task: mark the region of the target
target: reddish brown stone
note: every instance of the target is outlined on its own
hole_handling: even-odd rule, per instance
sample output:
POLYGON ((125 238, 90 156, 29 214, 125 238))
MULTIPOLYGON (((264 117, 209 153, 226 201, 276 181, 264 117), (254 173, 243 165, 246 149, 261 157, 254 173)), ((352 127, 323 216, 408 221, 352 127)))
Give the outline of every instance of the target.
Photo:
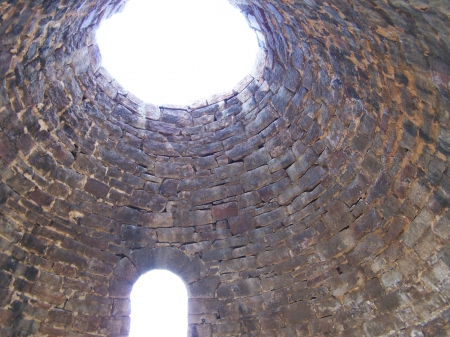
POLYGON ((85 191, 92 194, 97 197, 100 198, 105 199, 107 195, 109 192, 109 186, 97 180, 89 178, 86 183, 84 187, 85 191))
POLYGON ((231 230, 234 235, 242 233, 250 230, 255 228, 255 221, 253 217, 248 213, 244 213, 244 214, 228 219, 228 221, 230 225, 231 230))
POLYGON ((27 193, 26 197, 34 201, 39 205, 42 206, 50 206, 54 199, 49 195, 41 190, 37 188, 36 188, 28 193, 27 193))
POLYGON ((238 207, 236 202, 231 202, 233 203, 228 203, 215 206, 213 206, 212 211, 213 218, 217 221, 218 220, 222 220, 237 216, 238 214, 238 207))

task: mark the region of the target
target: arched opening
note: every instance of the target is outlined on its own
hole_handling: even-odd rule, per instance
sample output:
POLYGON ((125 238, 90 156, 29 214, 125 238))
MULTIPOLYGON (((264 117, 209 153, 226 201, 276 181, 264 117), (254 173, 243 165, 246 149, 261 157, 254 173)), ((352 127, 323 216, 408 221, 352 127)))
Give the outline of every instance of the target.
POLYGON ((148 337, 146 336, 177 337, 186 336, 188 327, 188 317, 187 308, 188 300, 186 287, 181 278, 166 270, 153 270, 141 276, 136 282, 133 287, 130 298, 131 302, 131 318, 130 337, 148 337))
POLYGON ((226 0, 132 0, 126 6, 124 11, 103 22, 97 32, 97 40, 102 56, 102 64, 124 88, 147 103, 162 104, 185 104, 233 89, 236 84, 251 72, 256 60, 258 49, 258 42, 256 34, 249 26, 244 16, 226 0))

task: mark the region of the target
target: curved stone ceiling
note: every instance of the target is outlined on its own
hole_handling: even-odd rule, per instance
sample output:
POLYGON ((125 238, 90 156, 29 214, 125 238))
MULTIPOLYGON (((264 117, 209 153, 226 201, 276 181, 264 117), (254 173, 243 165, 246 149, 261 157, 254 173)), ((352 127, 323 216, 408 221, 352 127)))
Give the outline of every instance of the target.
POLYGON ((263 41, 265 54, 258 68, 227 95, 212 97, 191 107, 154 107, 124 92, 100 65, 101 59, 93 34, 101 21, 123 7, 123 1, 32 1, 1 1, 0 34, 0 335, 5 336, 127 336, 129 328, 129 293, 137 277, 154 268, 167 269, 181 276, 189 291, 189 336, 444 336, 449 333, 450 214, 449 209, 450 100, 449 4, 441 1, 408 1, 234 0, 263 41))

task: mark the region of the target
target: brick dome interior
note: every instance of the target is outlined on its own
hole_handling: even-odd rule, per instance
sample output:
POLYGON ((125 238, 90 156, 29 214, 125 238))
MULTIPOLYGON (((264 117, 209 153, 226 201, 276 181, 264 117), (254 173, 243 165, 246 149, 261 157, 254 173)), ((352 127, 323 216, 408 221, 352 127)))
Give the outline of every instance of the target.
POLYGON ((255 70, 228 93, 211 97, 190 106, 157 106, 142 102, 122 88, 103 68, 94 33, 101 21, 124 8, 125 0, 2 0, 0 9, 0 336, 127 336, 129 331, 130 293, 133 284, 142 273, 155 268, 168 269, 183 278, 189 293, 189 337, 218 336, 448 336, 450 332, 450 209, 450 158, 450 4, 442 0, 229 0, 239 7, 258 36, 263 53, 255 70))

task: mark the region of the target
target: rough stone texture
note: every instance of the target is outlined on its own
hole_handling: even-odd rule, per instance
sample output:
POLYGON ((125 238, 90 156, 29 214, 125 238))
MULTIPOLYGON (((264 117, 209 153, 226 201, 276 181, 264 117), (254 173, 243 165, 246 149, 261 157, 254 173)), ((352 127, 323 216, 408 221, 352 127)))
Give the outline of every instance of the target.
POLYGON ((187 107, 160 107, 141 102, 126 91, 101 67, 101 57, 94 35, 101 21, 123 8, 124 0, 27 1, 13 0, 0 3, 0 335, 68 337, 127 336, 129 329, 129 295, 134 281, 143 273, 154 268, 169 269, 183 278, 190 294, 188 337, 231 336, 448 336, 450 332, 450 174, 449 167, 450 145, 450 7, 448 1, 426 0, 229 0, 238 6, 257 35, 262 53, 257 68, 228 93, 204 99, 187 107))

